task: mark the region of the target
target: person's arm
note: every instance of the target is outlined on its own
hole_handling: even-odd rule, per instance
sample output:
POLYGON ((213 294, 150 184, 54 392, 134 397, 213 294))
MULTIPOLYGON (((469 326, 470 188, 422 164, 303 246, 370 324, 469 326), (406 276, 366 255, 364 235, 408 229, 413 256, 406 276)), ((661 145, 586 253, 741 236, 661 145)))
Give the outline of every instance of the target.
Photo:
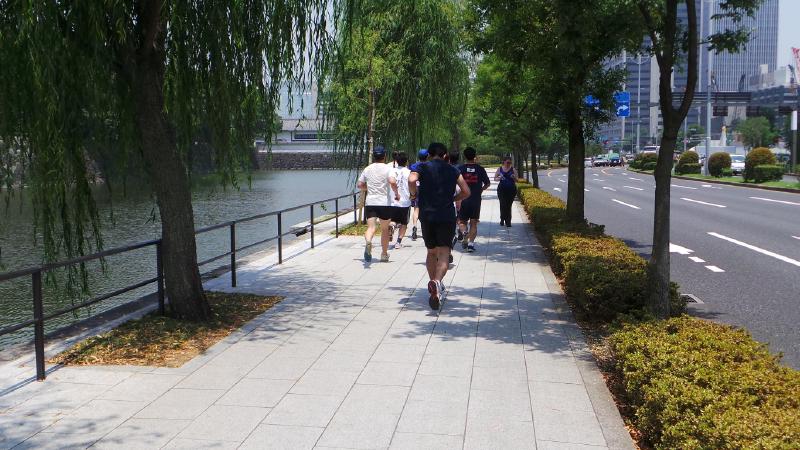
POLYGON ((418 172, 412 171, 409 176, 408 180, 410 199, 415 199, 417 195, 417 182, 419 178, 418 172))
POLYGON ((468 198, 470 195, 470 189, 468 185, 460 174, 457 179, 457 184, 461 190, 454 199, 455 202, 468 198))
POLYGON ((365 191, 367 190, 366 177, 364 172, 363 171, 359 178, 357 184, 357 188, 361 190, 361 191, 365 191))
POLYGON ((394 197, 396 201, 400 201, 400 195, 396 177, 395 177, 394 174, 390 175, 388 180, 391 188, 394 193, 394 197))
POLYGON ((494 179, 497 181, 501 180, 502 175, 501 174, 501 170, 502 169, 498 168, 495 173, 494 179))
POLYGON ((489 188, 491 184, 491 182, 485 170, 486 169, 481 168, 482 170, 482 179, 483 185, 481 191, 482 192, 489 188))
POLYGON ((511 175, 512 180, 516 182, 518 179, 517 172, 515 168, 512 168, 511 175))

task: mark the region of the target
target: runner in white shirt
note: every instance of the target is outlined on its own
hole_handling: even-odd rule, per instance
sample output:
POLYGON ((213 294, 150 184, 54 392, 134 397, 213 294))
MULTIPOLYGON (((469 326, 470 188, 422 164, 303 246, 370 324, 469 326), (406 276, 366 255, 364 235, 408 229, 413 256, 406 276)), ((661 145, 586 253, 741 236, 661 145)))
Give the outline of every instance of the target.
POLYGON ((399 230, 394 249, 400 249, 402 246, 402 240, 407 230, 411 202, 408 184, 408 178, 411 171, 407 168, 408 156, 403 152, 395 152, 395 159, 397 167, 393 169, 390 175, 390 181, 393 192, 391 200, 392 214, 391 220, 398 226, 399 230))
POLYGON ((366 167, 358 179, 358 188, 367 192, 364 211, 368 225, 365 235, 365 244, 364 259, 367 263, 371 261, 372 240, 376 231, 376 222, 380 219, 382 252, 381 257, 381 262, 388 262, 389 258, 388 251, 388 245, 391 237, 388 229, 392 211, 390 205, 390 192, 395 191, 397 186, 390 186, 394 181, 390 179, 391 166, 385 163, 386 152, 383 147, 378 146, 373 149, 373 163, 366 167))

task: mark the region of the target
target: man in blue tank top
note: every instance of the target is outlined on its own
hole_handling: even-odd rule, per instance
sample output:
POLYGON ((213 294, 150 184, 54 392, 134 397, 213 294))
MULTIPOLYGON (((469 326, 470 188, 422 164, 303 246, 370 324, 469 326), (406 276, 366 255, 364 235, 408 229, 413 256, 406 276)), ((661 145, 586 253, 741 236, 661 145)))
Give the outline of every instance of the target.
POLYGON ((428 286, 430 307, 435 310, 439 309, 444 288, 442 281, 447 271, 452 241, 455 234, 455 211, 454 202, 462 200, 470 195, 469 187, 457 169, 444 161, 448 149, 443 144, 434 142, 428 148, 430 161, 417 167, 409 177, 409 188, 412 198, 418 197, 418 203, 423 236, 427 250, 426 265, 430 280, 428 286), (455 196, 456 186, 460 187, 460 192, 455 196))

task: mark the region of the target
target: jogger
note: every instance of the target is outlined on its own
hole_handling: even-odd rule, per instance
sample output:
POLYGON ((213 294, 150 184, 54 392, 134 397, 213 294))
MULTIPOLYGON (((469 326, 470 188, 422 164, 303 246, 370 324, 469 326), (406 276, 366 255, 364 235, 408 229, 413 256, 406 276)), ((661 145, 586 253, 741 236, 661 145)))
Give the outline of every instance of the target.
POLYGON ((460 172, 465 181, 470 188, 471 194, 469 197, 461 202, 461 206, 458 212, 458 217, 460 234, 464 235, 462 242, 462 248, 470 252, 474 252, 475 248, 474 244, 477 233, 481 207, 481 193, 489 187, 491 183, 485 169, 475 161, 476 155, 476 150, 471 147, 467 147, 464 151, 464 156, 467 162, 459 167, 460 172))
POLYGON ((495 174, 495 180, 499 181, 497 192, 500 205, 500 226, 511 227, 511 208, 517 192, 516 183, 518 178, 515 170, 512 165, 512 161, 510 157, 505 157, 502 166, 498 168, 495 174))
POLYGON ((381 235, 381 244, 382 250, 381 261, 387 262, 389 258, 388 253, 388 245, 390 237, 389 226, 392 211, 390 205, 390 176, 391 166, 384 163, 386 154, 385 149, 379 146, 373 149, 373 163, 366 167, 360 176, 358 182, 358 188, 367 192, 364 211, 368 225, 365 235, 364 261, 371 262, 372 240, 376 231, 376 222, 380 219, 381 235))
POLYGON ((410 175, 408 184, 412 199, 418 196, 418 200, 423 236, 427 250, 426 265, 430 281, 428 282, 429 304, 432 309, 439 309, 444 288, 442 281, 447 271, 451 245, 455 232, 455 214, 454 201, 460 201, 470 195, 470 189, 457 169, 445 162, 443 158, 447 155, 447 149, 443 144, 434 142, 429 145, 428 152, 431 159, 428 163, 420 165, 410 175), (460 189, 460 193, 454 197, 457 185, 460 189), (419 187, 415 184, 419 181, 419 187))

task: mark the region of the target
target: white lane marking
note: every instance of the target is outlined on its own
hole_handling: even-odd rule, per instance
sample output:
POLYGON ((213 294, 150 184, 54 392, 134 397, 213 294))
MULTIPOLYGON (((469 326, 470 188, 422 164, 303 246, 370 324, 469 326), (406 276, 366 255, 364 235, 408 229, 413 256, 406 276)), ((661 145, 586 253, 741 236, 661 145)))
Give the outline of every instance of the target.
POLYGON ((715 273, 722 273, 726 271, 714 265, 708 265, 704 267, 708 268, 707 269, 715 273))
POLYGON ((641 191, 645 190, 644 189, 636 187, 630 186, 625 185, 624 187, 623 185, 623 187, 636 190, 641 191))
POLYGON ((792 238, 799 240, 800 240, 800 236, 792 236, 792 238))
POLYGON ((555 191, 561 192, 563 190, 560 188, 556 187, 552 189, 555 191))
POLYGON ((701 204, 708 206, 710 206, 720 208, 726 208, 726 206, 722 205, 695 200, 687 198, 679 198, 682 200, 694 203, 701 204))
POLYGON ((705 263, 706 261, 701 258, 694 256, 692 256, 688 258, 694 262, 699 263, 705 263))
POLYGON ((623 172, 620 174, 624 175, 628 175, 628 173, 627 172, 623 172))
POLYGON ((694 252, 693 251, 693 250, 686 248, 676 244, 670 243, 669 246, 669 252, 672 253, 677 253, 683 255, 687 255, 694 252))
POLYGON ((593 176, 599 177, 599 174, 595 173, 593 173, 593 176))
POLYGON ((590 192, 590 190, 585 188, 584 189, 585 192, 590 192))
POLYGON ((631 180, 638 181, 644 181, 643 179, 632 177, 627 177, 631 180))
POLYGON ((793 265, 800 267, 800 261, 795 260, 791 258, 754 246, 720 234, 715 232, 708 232, 709 235, 719 238, 754 251, 774 258, 793 265))
POLYGON ((637 210, 641 209, 640 207, 623 202, 616 199, 612 199, 612 201, 617 203, 637 210))
POLYGON ((699 188, 686 186, 681 185, 671 184, 672 187, 684 188, 685 189, 696 190, 699 188))
POLYGON ((791 205, 800 206, 800 203, 781 200, 770 199, 766 198, 756 197, 750 197, 748 198, 759 200, 770 202, 785 204, 791 205))
POLYGON ((708 188, 713 186, 710 186, 712 185, 707 184, 703 184, 700 186, 708 188))
POLYGON ((564 183, 566 183, 566 180, 560 179, 557 181, 564 183))
POLYGON ((603 189, 612 191, 616 192, 616 189, 606 186, 603 186, 603 189))
POLYGON ((600 178, 596 178, 592 180, 594 181, 601 182, 605 182, 606 180, 600 178))
POLYGON ((549 177, 553 176, 550 174, 552 174, 552 170, 551 170, 547 172, 547 176, 549 177))

